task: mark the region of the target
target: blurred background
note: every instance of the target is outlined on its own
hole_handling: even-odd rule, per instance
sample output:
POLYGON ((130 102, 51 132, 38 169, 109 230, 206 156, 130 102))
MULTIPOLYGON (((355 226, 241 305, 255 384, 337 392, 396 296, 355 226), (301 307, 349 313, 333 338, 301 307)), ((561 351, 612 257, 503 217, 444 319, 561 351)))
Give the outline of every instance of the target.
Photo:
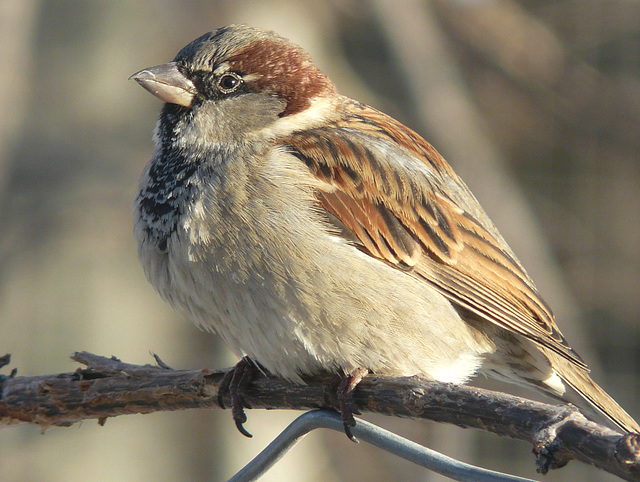
MULTIPOLYGON (((152 153, 151 133, 161 105, 127 77, 142 68, 169 61, 182 46, 206 31, 234 22, 272 29, 304 46, 344 93, 387 112, 418 131, 438 149, 467 182, 522 261, 555 311, 561 330, 592 367, 595 379, 638 419, 640 415, 640 9, 640 2, 624 0, 493 0, 375 1, 161 1, 1 0, 0 9, 0 352, 13 354, 11 366, 24 376, 76 370, 68 355, 80 349, 134 363, 151 363, 151 350, 175 368, 228 367, 236 361, 216 337, 202 333, 168 309, 145 280, 132 240, 131 205, 140 173, 152 153)), ((296 416, 295 412, 250 411, 247 427, 256 437, 249 441, 236 432, 229 411, 201 410, 110 418, 103 428, 93 421, 41 433, 37 426, 18 426, 0 431, 0 479, 11 481, 224 480, 238 470, 296 416)), ((268 474, 263 480, 443 480, 365 444, 354 445, 339 433, 312 433, 268 474)), ((388 429, 465 461, 537 479, 530 445, 435 423, 366 417, 388 429)), ((597 470, 574 462, 543 480, 613 480, 597 470)), ((522 393, 512 388, 477 380, 481 385, 522 393)))

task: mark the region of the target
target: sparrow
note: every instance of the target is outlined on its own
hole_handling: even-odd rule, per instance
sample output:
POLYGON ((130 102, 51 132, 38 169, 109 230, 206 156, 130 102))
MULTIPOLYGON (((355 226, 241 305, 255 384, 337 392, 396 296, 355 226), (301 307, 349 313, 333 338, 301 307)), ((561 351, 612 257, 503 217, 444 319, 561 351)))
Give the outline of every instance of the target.
POLYGON ((247 436, 241 392, 257 369, 300 384, 304 375, 331 372, 341 378, 336 391, 347 435, 355 424, 351 402, 355 386, 369 373, 397 376, 420 375, 444 382, 463 384, 478 373, 534 389, 596 411, 624 432, 640 432, 640 425, 590 378, 588 366, 566 341, 534 283, 469 189, 434 147, 409 128, 376 109, 339 94, 333 82, 311 62, 310 56, 300 47, 274 33, 242 25, 231 25, 205 34, 184 47, 171 62, 142 70, 130 77, 164 103, 154 134, 156 150, 142 175, 134 205, 134 232, 140 259, 148 279, 166 301, 201 328, 218 333, 242 360, 227 375, 220 393, 229 390, 235 424, 247 436))

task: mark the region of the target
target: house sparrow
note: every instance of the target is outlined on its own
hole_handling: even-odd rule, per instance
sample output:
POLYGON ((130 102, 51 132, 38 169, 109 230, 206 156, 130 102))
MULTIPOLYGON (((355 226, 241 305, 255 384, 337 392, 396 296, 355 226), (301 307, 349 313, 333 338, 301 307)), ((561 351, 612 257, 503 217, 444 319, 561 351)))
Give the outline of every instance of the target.
POLYGON ((366 373, 406 376, 420 374, 443 382, 464 383, 477 373, 538 389, 561 399, 591 405, 622 430, 640 432, 640 426, 589 377, 589 368, 566 341, 529 276, 465 184, 431 145, 404 125, 373 108, 338 94, 333 82, 312 63, 306 51, 271 32, 243 26, 228 26, 202 36, 183 48, 172 62, 139 71, 131 77, 165 103, 155 131, 156 151, 143 174, 135 201, 135 238, 146 275, 165 300, 200 327, 219 333, 238 356, 244 357, 226 379, 236 424, 246 435, 240 390, 257 368, 300 384, 304 375, 330 371, 341 376, 338 394, 347 435, 355 423, 350 408, 352 391, 366 373))

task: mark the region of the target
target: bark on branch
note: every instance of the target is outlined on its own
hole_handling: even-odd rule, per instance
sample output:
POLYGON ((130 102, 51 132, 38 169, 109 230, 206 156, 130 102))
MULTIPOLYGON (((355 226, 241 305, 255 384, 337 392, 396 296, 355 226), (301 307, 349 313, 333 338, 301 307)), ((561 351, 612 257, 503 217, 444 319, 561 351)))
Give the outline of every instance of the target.
MULTIPOLYGON (((640 436, 636 434, 623 435, 587 420, 574 407, 549 405, 479 388, 441 383, 416 377, 396 378, 368 375, 355 391, 355 404, 358 410, 415 419, 419 418, 450 423, 463 427, 480 429, 499 435, 532 442, 540 472, 561 467, 573 459, 593 465, 627 480, 640 480, 640 436)), ((33 423, 42 426, 69 426, 79 421, 94 418, 103 424, 106 419, 117 415, 198 408, 220 408, 217 402, 218 386, 226 370, 173 370, 159 360, 159 365, 135 365, 85 352, 77 352, 71 358, 86 366, 71 373, 19 378, 15 373, 0 378, 0 427, 23 423, 33 423)), ((254 408, 304 410, 337 406, 330 376, 308 378, 306 386, 295 385, 282 380, 258 375, 245 392, 247 402, 254 408)), ((9 363, 9 356, 0 358, 0 367, 9 363)))

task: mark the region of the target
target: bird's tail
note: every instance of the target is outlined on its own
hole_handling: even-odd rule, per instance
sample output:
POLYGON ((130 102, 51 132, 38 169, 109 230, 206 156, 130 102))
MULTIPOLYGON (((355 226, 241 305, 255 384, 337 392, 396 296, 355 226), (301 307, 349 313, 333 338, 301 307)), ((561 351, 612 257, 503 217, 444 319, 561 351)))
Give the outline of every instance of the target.
POLYGON ((591 379, 587 370, 582 369, 560 355, 547 353, 557 374, 570 389, 561 397, 581 408, 589 409, 603 416, 625 432, 633 432, 640 433, 640 425, 611 397, 591 379), (589 406, 585 406, 584 401, 588 402, 589 406))

